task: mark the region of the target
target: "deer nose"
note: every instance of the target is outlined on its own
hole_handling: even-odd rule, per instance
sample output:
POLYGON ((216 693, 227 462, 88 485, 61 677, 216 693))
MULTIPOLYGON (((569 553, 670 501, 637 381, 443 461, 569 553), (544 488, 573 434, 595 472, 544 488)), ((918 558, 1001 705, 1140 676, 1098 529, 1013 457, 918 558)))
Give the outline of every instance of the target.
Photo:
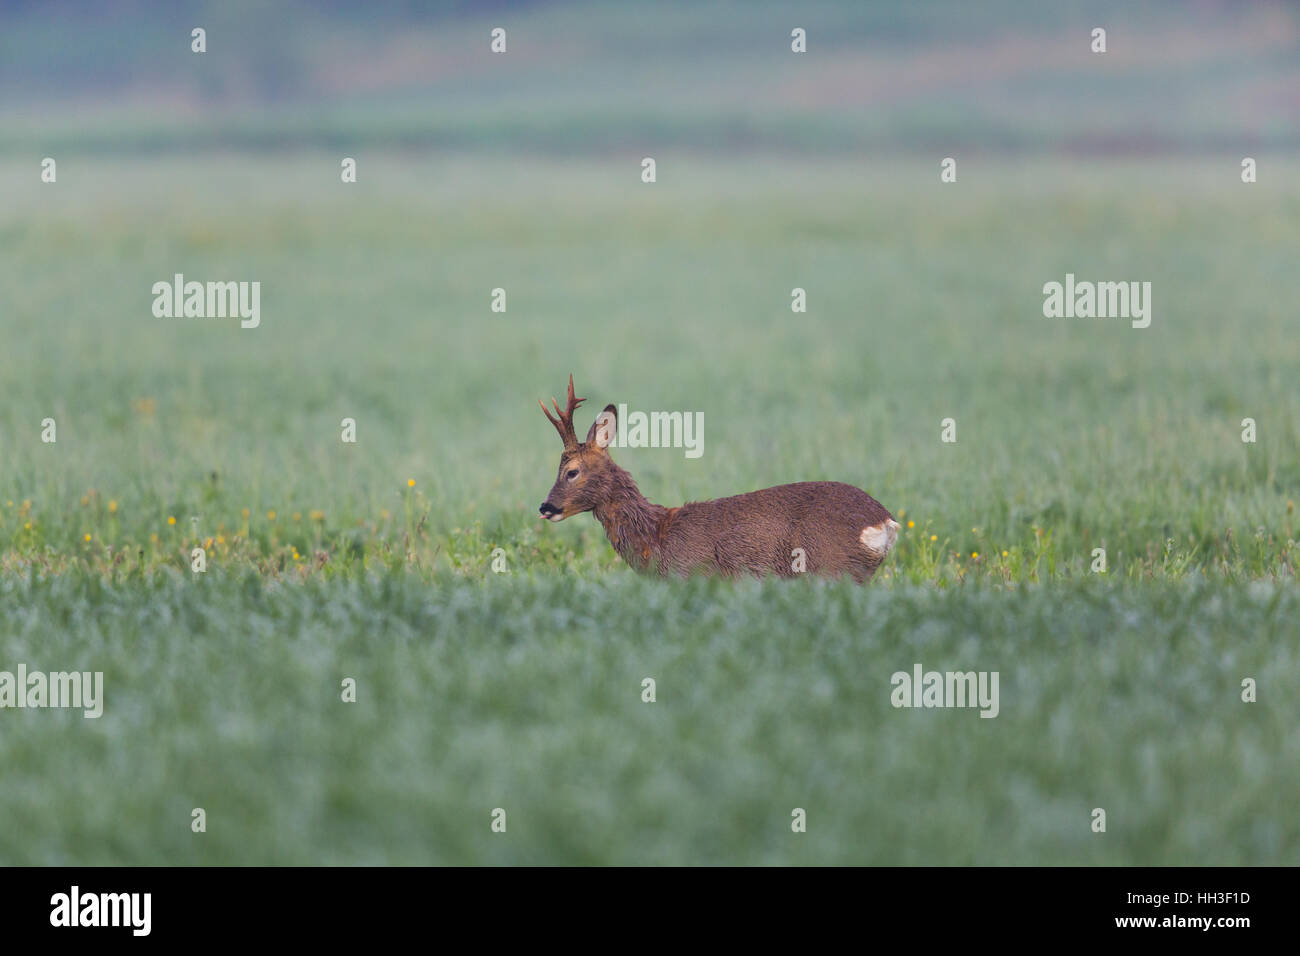
POLYGON ((555 515, 559 514, 559 510, 549 502, 543 502, 539 508, 540 516, 546 519, 550 519, 555 515))

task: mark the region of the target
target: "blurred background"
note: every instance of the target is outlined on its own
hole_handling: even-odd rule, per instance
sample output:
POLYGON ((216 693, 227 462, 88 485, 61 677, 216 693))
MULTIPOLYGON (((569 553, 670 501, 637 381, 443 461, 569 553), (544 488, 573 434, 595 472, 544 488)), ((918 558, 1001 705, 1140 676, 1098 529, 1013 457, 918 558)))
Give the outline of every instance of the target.
MULTIPOLYGON (((1104 539, 1136 561, 1188 534, 1203 563, 1227 530, 1272 528, 1299 479, 1294 319, 1300 88, 1300 13, 1294 3, 936 3, 634 3, 294 4, 4 3, 0 42, 0 365, 9 398, 0 420, 10 498, 48 506, 27 546, 83 544, 87 530, 65 510, 94 490, 131 503, 141 537, 172 513, 286 513, 323 511, 343 528, 398 512, 397 490, 418 476, 440 535, 482 518, 492 539, 534 547, 533 513, 550 482, 556 447, 534 399, 561 392, 570 371, 595 407, 704 411, 706 454, 689 462, 675 451, 627 450, 622 458, 654 500, 701 498, 808 477, 858 482, 891 507, 922 512, 960 555, 980 550, 969 529, 996 529, 999 552, 1049 527, 1076 558, 1104 539), (1041 286, 1070 272, 1082 279, 1152 281, 1155 320, 1141 333, 1120 320, 1044 320, 1041 286), (181 272, 193 279, 262 281, 262 327, 152 317, 152 284, 181 272), (64 456, 16 439, 50 414, 62 425, 64 456), (352 456, 336 435, 343 416, 357 418, 368 454, 352 456), (1256 455, 1238 440, 1243 416, 1264 420, 1256 455), (957 446, 937 442, 938 422, 963 410, 957 446), (1258 160, 1259 183, 1241 183, 1241 157, 1258 160), (957 183, 938 182, 943 157, 957 159, 957 183), (340 183, 342 157, 358 160, 357 183, 340 183), (39 181, 42 158, 57 160, 58 184, 39 181), (643 157, 657 159, 658 182, 640 182, 643 157), (791 314, 793 288, 807 290, 808 313, 791 314), (190 52, 193 27, 206 29, 206 54, 190 52), (507 313, 489 311, 494 288, 506 289, 507 313), (1093 28, 1107 30, 1107 53, 1091 52, 1093 28), (806 30, 807 53, 791 52, 793 28, 806 30), (506 30, 506 54, 490 52, 495 27, 506 30)), ((599 561, 610 555, 592 522, 568 522, 551 538, 599 561)))
POLYGON ((830 2, 576 3, 572 2, 342 3, 6 1, 0 43, 4 150, 156 152, 167 150, 393 147, 585 155, 613 150, 690 147, 737 155, 765 151, 859 156, 910 151, 949 153, 1047 151, 1072 155, 1284 150, 1296 147, 1300 81, 1295 3, 1218 0, 1128 2, 830 2), (508 55, 488 55, 489 29, 507 29, 508 55), (188 32, 197 25, 208 30, 208 54, 191 54, 188 32), (1090 30, 1108 30, 1108 52, 1100 60, 1090 52, 1090 30), (790 30, 807 30, 808 55, 790 57, 790 30))

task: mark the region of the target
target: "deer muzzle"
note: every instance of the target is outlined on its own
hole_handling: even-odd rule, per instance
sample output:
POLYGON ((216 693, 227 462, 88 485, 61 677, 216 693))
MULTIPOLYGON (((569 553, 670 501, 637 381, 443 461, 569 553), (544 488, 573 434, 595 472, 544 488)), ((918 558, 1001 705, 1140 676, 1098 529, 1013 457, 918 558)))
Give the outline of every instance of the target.
POLYGON ((548 501, 542 503, 539 509, 540 516, 544 519, 557 522, 561 520, 563 516, 561 510, 557 508, 548 501))

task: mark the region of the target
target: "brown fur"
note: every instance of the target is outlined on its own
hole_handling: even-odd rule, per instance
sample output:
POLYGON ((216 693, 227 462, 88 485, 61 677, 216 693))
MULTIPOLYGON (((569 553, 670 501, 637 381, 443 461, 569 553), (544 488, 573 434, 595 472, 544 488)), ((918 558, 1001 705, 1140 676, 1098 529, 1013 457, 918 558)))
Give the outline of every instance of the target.
POLYGON ((633 569, 662 575, 702 573, 728 576, 772 574, 795 577, 793 550, 800 547, 806 554, 806 572, 832 576, 851 574, 859 583, 870 579, 895 541, 898 525, 887 510, 863 490, 837 482, 804 482, 778 486, 729 497, 668 508, 647 501, 628 472, 612 461, 597 435, 601 425, 612 436, 615 410, 610 404, 592 425, 585 442, 578 443, 572 424, 573 411, 585 399, 575 398, 570 376, 567 409, 554 417, 543 407, 565 444, 555 484, 540 509, 544 518, 552 513, 560 520, 590 510, 602 525, 613 547, 633 569))

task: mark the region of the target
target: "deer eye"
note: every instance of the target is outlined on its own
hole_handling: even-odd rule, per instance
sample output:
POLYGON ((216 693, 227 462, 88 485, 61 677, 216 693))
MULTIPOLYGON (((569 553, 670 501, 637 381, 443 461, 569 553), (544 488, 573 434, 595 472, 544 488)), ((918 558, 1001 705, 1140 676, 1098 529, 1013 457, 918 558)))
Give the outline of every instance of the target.
POLYGON ((578 469, 570 469, 566 474, 566 479, 571 480, 577 477, 578 473, 578 469))

